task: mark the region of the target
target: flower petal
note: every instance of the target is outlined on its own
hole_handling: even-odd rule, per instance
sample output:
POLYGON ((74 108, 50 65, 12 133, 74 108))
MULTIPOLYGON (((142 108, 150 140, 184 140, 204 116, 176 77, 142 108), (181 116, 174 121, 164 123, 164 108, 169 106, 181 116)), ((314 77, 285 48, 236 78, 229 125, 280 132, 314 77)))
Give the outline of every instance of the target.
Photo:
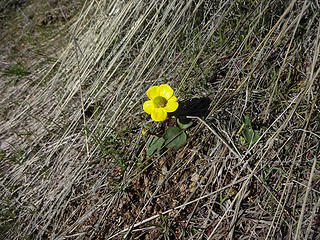
POLYGON ((166 84, 163 84, 159 86, 159 90, 160 96, 164 97, 165 98, 167 99, 165 100, 169 100, 170 98, 173 94, 173 90, 170 86, 166 84))
POLYGON ((162 108, 155 108, 151 114, 151 118, 155 121, 162 121, 166 120, 167 116, 167 112, 162 108))
POLYGON ((146 93, 149 98, 149 99, 153 99, 158 96, 160 96, 160 90, 159 86, 151 86, 147 91, 146 93))
POLYGON ((155 107, 152 100, 147 100, 149 101, 144 102, 143 107, 143 109, 146 113, 151 114, 155 108, 155 107))
POLYGON ((177 101, 176 103, 177 98, 174 96, 172 96, 168 101, 166 107, 163 109, 168 112, 172 112, 176 111, 179 105, 177 101))

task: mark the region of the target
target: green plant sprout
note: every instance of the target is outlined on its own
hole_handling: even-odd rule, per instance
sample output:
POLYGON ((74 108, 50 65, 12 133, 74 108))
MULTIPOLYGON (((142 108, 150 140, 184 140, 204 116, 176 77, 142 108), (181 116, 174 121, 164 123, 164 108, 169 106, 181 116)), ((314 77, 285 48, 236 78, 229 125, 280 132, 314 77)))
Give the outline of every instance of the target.
POLYGON ((10 68, 9 68, 1 72, 5 75, 3 76, 15 76, 22 77, 27 75, 31 73, 20 63, 12 65, 10 68))
POLYGON ((235 135, 240 136, 240 141, 242 145, 247 145, 245 146, 249 147, 256 143, 260 137, 260 132, 257 130, 255 130, 252 128, 251 119, 249 115, 245 115, 244 117, 244 121, 237 134, 235 135))
POLYGON ((147 156, 151 156, 152 155, 156 152, 161 152, 159 151, 163 148, 168 148, 166 149, 176 148, 176 149, 182 146, 187 140, 187 136, 185 132, 185 129, 189 128, 193 124, 192 120, 185 124, 182 124, 178 118, 177 120, 177 125, 180 127, 174 126, 168 127, 165 131, 163 135, 161 136, 154 135, 149 138, 146 144, 147 150, 147 156))

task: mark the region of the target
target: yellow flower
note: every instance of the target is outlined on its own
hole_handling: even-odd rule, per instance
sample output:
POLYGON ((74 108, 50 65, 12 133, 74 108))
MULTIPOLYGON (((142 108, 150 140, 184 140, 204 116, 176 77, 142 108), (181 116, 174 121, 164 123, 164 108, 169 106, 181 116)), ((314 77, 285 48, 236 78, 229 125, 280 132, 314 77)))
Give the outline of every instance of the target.
POLYGON ((143 107, 144 111, 149 114, 150 114, 152 119, 155 121, 162 121, 166 120, 167 116, 167 112, 172 112, 176 111, 179 105, 176 101, 177 101, 177 97, 173 96, 173 92, 172 88, 168 85, 167 84, 163 84, 159 86, 153 86, 148 89, 146 93, 150 100, 144 102, 143 107))

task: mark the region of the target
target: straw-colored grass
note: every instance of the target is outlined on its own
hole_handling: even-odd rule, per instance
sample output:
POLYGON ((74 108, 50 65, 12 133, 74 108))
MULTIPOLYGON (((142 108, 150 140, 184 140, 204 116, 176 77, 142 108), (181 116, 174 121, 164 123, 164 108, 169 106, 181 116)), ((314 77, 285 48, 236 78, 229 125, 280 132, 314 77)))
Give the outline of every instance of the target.
MULTIPOLYGON (((320 1, 288 0, 284 1, 264 0, 207 1, 203 0, 169 1, 141 0, 115 1, 102 0, 98 1, 86 1, 66 35, 69 39, 58 59, 32 76, 33 81, 11 111, 2 113, 0 129, 1 142, 0 225, 5 239, 256 239, 316 239, 320 237, 319 195, 320 120, 319 99, 320 1), (142 108, 146 90, 151 86, 166 83, 173 87, 181 105, 195 98, 199 99, 200 105, 188 109, 189 118, 195 123, 186 131, 189 140, 180 149, 163 150, 149 157, 145 153, 148 136, 141 135, 142 126, 150 120, 142 108), (250 129, 244 122, 245 116, 250 116, 251 128, 259 133, 255 141, 245 138, 244 132, 250 129), (201 99, 211 99, 208 111, 200 117, 195 109, 201 109, 201 99)), ((7 70, 2 78, 11 80, 7 70)), ((14 87, 23 86, 20 80, 14 87)))

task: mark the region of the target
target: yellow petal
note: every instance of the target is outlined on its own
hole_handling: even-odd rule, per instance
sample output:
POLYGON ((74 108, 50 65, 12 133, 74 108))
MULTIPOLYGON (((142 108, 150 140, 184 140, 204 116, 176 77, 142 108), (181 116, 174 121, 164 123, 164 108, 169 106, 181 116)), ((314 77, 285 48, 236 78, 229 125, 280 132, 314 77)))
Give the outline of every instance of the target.
POLYGON ((167 101, 177 101, 177 98, 174 96, 173 96, 167 101))
POLYGON ((159 86, 153 86, 149 88, 146 93, 149 98, 149 99, 153 99, 158 96, 160 96, 160 91, 159 86))
POLYGON ((179 105, 177 101, 176 103, 177 98, 174 96, 172 96, 168 101, 166 107, 163 109, 168 112, 172 112, 176 111, 179 105))
POLYGON ((151 118, 155 121, 162 121, 166 120, 167 116, 167 112, 162 108, 155 108, 151 114, 151 118))
POLYGON ((143 109, 146 113, 151 114, 155 108, 155 107, 152 100, 147 100, 149 101, 144 102, 143 107, 143 109))
POLYGON ((165 98, 167 99, 165 100, 169 100, 170 98, 173 94, 173 90, 170 86, 166 84, 163 84, 159 86, 159 90, 160 96, 164 97, 165 98))

